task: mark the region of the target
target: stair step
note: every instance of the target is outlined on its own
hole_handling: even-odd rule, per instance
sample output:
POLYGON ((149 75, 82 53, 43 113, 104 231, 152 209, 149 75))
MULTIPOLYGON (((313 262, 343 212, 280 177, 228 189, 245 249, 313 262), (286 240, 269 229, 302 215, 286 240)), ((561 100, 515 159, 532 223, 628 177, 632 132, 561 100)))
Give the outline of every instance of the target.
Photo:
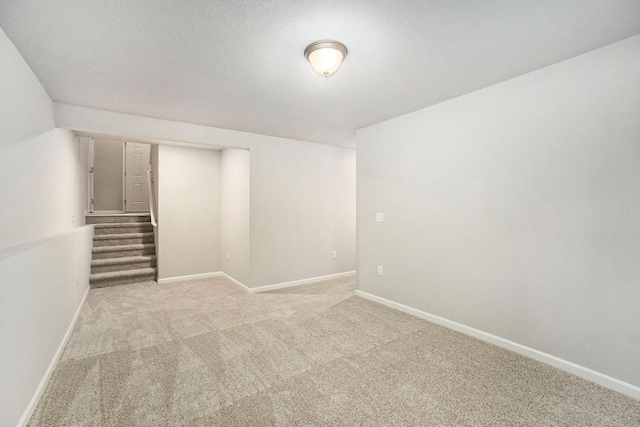
POLYGON ((134 244, 126 245, 104 246, 96 247, 92 248, 93 260, 112 258, 130 257, 134 256, 155 255, 155 245, 152 243, 148 244, 134 244))
POLYGON ((127 214, 128 215, 122 214, 120 215, 87 215, 85 219, 86 219, 86 224, 102 224, 125 223, 139 223, 143 222, 150 223, 150 214, 137 214, 133 215, 127 214))
POLYGON ((137 226, 149 226, 152 224, 149 222, 125 222, 121 223, 98 223, 94 224, 95 229, 102 228, 123 228, 137 226))
POLYGON ((153 225, 149 222, 134 222, 130 223, 110 223, 94 224, 94 235, 123 234, 145 232, 153 232, 153 225))
POLYGON ((104 280, 117 279, 129 277, 133 277, 146 276, 150 274, 156 274, 156 268, 145 268, 141 269, 122 271, 109 272, 92 274, 91 273, 90 278, 91 282, 104 280))
POLYGON ((141 269, 95 273, 90 275, 90 288, 97 288, 149 281, 156 280, 157 268, 143 268, 141 269))
POLYGON ((92 248, 92 251, 94 254, 99 253, 103 253, 123 251, 142 249, 148 248, 152 248, 155 246, 152 244, 132 244, 128 245, 121 245, 101 247, 92 248))
POLYGON ((153 233, 150 232, 146 233, 139 232, 137 233, 133 233, 111 234, 107 234, 94 236, 94 240, 102 240, 123 239, 129 239, 147 237, 153 237, 153 233))
POLYGON ((154 235, 151 231, 147 233, 132 233, 112 234, 94 235, 94 239, 93 243, 94 247, 126 245, 132 244, 153 243, 154 239, 154 235))
POLYGON ((156 267, 156 255, 150 255, 148 256, 134 256, 114 258, 96 259, 91 262, 91 273, 100 273, 118 271, 132 270, 156 267))
POLYGON ((150 261, 154 261, 157 257, 154 255, 148 255, 146 256, 136 256, 113 258, 99 259, 91 261, 91 265, 95 266, 120 265, 135 262, 150 261))

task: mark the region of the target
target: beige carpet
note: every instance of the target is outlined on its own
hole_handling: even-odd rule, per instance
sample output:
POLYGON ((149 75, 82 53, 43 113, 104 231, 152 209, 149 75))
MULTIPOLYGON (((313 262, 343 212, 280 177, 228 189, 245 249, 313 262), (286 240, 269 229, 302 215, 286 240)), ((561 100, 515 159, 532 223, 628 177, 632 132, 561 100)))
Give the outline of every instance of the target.
POLYGON ((535 361, 352 295, 355 281, 351 278, 260 294, 251 295, 222 278, 159 285, 150 283, 91 290, 75 330, 32 418, 31 426, 225 426, 312 425, 519 426, 595 426, 640 425, 640 402, 535 361))

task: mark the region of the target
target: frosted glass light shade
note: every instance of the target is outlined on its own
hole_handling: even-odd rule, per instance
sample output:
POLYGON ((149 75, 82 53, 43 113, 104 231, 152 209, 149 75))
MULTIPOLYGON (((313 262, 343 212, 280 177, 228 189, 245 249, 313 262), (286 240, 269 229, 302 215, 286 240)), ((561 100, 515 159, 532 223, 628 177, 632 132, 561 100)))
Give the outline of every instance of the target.
POLYGON ((322 40, 310 44, 305 50, 305 56, 315 71, 326 78, 327 78, 338 70, 347 53, 347 48, 341 43, 330 40, 322 40))

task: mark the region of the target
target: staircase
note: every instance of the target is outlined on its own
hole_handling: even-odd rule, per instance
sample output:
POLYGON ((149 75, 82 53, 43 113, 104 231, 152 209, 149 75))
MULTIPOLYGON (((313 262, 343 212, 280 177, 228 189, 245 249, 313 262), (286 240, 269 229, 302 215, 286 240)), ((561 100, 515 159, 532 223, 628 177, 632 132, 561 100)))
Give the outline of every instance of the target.
POLYGON ((90 283, 90 288, 97 288, 156 280, 157 274, 155 248, 153 229, 149 214, 130 215, 114 215, 86 216, 86 224, 94 224, 94 233, 91 268, 90 283))

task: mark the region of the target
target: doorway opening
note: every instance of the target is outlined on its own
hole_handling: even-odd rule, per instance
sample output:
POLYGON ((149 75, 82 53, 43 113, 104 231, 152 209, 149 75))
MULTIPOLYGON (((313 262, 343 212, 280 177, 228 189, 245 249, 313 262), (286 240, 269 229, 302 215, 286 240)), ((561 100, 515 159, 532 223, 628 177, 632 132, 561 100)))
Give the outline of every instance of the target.
POLYGON ((93 214, 109 214, 150 213, 150 193, 152 177, 151 164, 151 145, 143 143, 136 142, 91 138, 89 142, 89 152, 88 183, 89 199, 88 213, 93 214))

